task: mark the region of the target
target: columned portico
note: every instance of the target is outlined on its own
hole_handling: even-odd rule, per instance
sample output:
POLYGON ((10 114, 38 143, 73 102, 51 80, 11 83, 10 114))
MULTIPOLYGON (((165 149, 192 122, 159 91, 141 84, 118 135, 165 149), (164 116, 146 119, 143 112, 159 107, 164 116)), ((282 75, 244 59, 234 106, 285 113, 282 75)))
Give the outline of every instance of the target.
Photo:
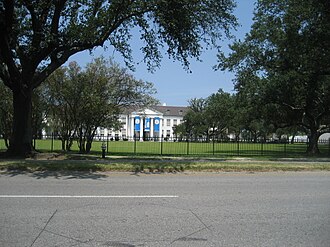
POLYGON ((140 111, 132 112, 130 118, 132 119, 131 123, 134 123, 134 126, 130 126, 131 132, 133 135, 138 132, 139 134, 139 140, 150 140, 156 137, 159 137, 160 127, 160 119, 162 119, 164 115, 160 112, 155 111, 148 109, 143 110, 145 111, 140 111))
MULTIPOLYGON (((107 132, 109 136, 113 136, 117 135, 119 139, 127 140, 132 140, 135 136, 139 141, 148 140, 160 141, 162 134, 166 137, 173 137, 173 127, 181 123, 182 122, 184 113, 186 108, 184 107, 152 106, 154 107, 136 110, 132 110, 126 109, 124 114, 119 116, 119 119, 122 124, 120 131, 113 130, 109 129, 107 132)), ((97 134, 101 135, 100 129, 97 134)))

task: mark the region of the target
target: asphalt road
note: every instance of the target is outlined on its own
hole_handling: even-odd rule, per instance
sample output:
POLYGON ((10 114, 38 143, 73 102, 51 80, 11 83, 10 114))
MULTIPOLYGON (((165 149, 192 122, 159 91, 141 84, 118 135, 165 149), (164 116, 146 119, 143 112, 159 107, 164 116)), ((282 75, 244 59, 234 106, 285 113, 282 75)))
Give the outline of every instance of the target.
POLYGON ((72 174, 50 173, 35 173, 31 174, 17 173, 0 174, 0 246, 30 246, 114 246, 119 247, 142 246, 279 246, 330 246, 330 172, 298 172, 294 173, 224 173, 157 175, 107 174, 79 173, 72 174))

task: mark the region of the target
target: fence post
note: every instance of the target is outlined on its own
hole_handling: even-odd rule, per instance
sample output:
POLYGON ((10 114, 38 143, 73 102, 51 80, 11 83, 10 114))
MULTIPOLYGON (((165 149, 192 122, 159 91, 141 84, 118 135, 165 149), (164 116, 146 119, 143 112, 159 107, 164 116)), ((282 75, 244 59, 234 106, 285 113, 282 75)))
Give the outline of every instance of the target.
POLYGON ((134 155, 136 155, 136 141, 137 137, 136 139, 136 134, 134 134, 134 155))
POLYGON ((161 149, 160 152, 161 150, 161 155, 163 155, 163 141, 164 137, 165 136, 161 135, 161 139, 160 146, 161 144, 161 149))
POLYGON ((328 156, 330 156, 330 137, 328 140, 328 156))
POLYGON ((55 151, 54 150, 54 132, 52 132, 51 135, 51 152, 55 151))
POLYGON ((189 136, 187 139, 187 155, 189 155, 189 136))
POLYGON ((287 156, 287 147, 286 145, 287 143, 285 139, 284 146, 284 156, 287 156))
POLYGON ((33 139, 33 148, 36 149, 37 149, 36 146, 36 136, 34 134, 33 139))
POLYGON ((237 154, 239 157, 240 153, 240 139, 238 135, 237 142, 237 154))
POLYGON ((108 155, 109 151, 109 136, 107 133, 107 142, 106 140, 107 145, 106 143, 107 148, 106 151, 108 155))
POLYGON ((263 150, 263 146, 264 142, 265 141, 261 140, 261 155, 265 154, 264 153, 263 150))
POLYGON ((213 155, 215 155, 215 143, 214 134, 213 137, 213 155))

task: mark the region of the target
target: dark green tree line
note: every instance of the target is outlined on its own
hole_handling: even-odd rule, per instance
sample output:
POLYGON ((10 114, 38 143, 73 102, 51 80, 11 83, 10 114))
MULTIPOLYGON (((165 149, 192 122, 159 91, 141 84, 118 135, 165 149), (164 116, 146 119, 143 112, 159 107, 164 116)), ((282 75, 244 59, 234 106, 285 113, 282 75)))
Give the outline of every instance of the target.
POLYGON ((249 98, 250 102, 255 102, 275 128, 286 128, 291 127, 302 128, 308 136, 309 142, 307 150, 309 154, 319 154, 318 139, 321 134, 330 131, 330 0, 284 0, 280 1, 268 0, 259 0, 256 6, 253 26, 243 41, 237 41, 230 46, 232 52, 227 56, 219 54, 219 69, 227 69, 236 73, 236 89, 239 94, 249 98))
POLYGON ((181 134, 188 135, 192 140, 200 138, 198 137, 206 138, 206 140, 210 140, 211 136, 213 138, 220 139, 227 138, 228 131, 233 130, 234 123, 235 109, 235 96, 225 92, 221 88, 218 92, 213 94, 206 98, 193 99, 189 101, 189 109, 184 117, 184 123, 177 127, 181 134))
POLYGON ((143 107, 155 104, 159 102, 151 96, 156 93, 152 83, 135 79, 126 69, 122 68, 116 63, 99 58, 88 64, 85 69, 80 68, 75 62, 70 63, 68 67, 62 67, 55 71, 47 80, 45 84, 47 89, 47 103, 50 110, 49 118, 47 119, 52 130, 58 134, 62 141, 62 149, 69 151, 73 143, 73 139, 77 139, 80 152, 86 153, 90 152, 97 128, 102 127, 109 129, 119 127, 118 116, 126 106, 132 106, 143 107))

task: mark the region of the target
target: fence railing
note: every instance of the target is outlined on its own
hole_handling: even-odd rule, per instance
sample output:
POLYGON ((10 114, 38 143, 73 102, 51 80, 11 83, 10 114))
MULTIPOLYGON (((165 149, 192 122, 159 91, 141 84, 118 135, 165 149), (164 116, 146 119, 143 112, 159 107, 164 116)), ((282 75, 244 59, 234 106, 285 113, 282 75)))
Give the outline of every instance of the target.
MULTIPOLYGON (((287 140, 273 141, 265 141, 254 142, 250 140, 236 139, 238 140, 230 140, 195 138, 152 137, 146 138, 128 137, 122 138, 107 136, 96 136, 92 144, 91 152, 101 152, 101 148, 102 144, 106 144, 106 153, 109 155, 150 155, 189 155, 212 156, 280 156, 287 157, 304 155, 307 149, 307 141, 297 140, 292 143, 287 140)), ((59 136, 50 135, 52 136, 44 136, 40 139, 35 139, 33 143, 36 149, 40 151, 55 152, 62 151, 62 143, 59 136)), ((330 156, 330 139, 328 140, 320 140, 318 144, 320 152, 324 156, 330 156)), ((72 151, 79 151, 77 140, 73 140, 72 151)), ((0 139, 0 149, 6 149, 4 140, 0 139)))

